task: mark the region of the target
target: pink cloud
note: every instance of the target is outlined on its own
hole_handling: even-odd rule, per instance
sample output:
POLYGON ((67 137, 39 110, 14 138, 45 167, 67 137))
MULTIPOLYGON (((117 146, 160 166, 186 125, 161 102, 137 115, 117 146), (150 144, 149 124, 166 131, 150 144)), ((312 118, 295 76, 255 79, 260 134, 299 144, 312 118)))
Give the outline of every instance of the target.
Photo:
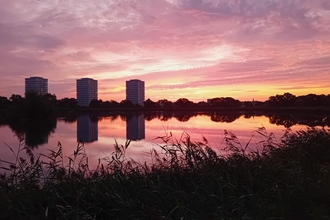
MULTIPOLYGON (((144 79, 152 97, 159 97, 165 89, 171 97, 180 96, 195 88, 201 90, 220 85, 229 87, 234 90, 242 85, 254 87, 257 83, 261 88, 272 84, 275 93, 277 88, 289 88, 302 89, 311 88, 311 84, 325 86, 323 82, 329 72, 329 54, 330 6, 326 1, 316 0, 233 1, 221 0, 181 0, 111 1, 107 2, 97 0, 92 2, 87 0, 59 1, 34 1, 13 0, 0 3, 0 77, 1 95, 9 96, 13 93, 22 93, 24 85, 24 78, 33 75, 40 75, 49 79, 51 92, 61 97, 75 95, 75 79, 86 76, 98 79, 100 86, 100 99, 123 99, 125 96, 123 88, 126 80, 132 78, 144 79), (292 82, 292 86, 288 85, 282 86, 283 82, 292 82), (312 72, 313 79, 307 79, 312 72)), ((243 96, 245 91, 252 91, 256 89, 241 89, 243 96)), ((265 90, 257 89, 261 92, 270 92, 265 90)))

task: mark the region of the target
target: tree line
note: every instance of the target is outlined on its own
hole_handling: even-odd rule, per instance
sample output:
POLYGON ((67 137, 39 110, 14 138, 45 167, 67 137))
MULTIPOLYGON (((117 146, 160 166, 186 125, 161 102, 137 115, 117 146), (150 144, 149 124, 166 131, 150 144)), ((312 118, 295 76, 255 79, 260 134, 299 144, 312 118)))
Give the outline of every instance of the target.
POLYGON ((57 101, 55 96, 48 94, 44 96, 37 93, 32 92, 25 94, 25 98, 19 95, 13 95, 8 99, 5 97, 0 97, 0 109, 3 109, 0 112, 0 125, 8 125, 18 138, 21 142, 24 140, 26 145, 32 147, 36 147, 47 142, 50 134, 54 132, 57 124, 56 115, 56 107, 57 101))
MULTIPOLYGON (((112 100, 104 101, 100 99, 98 100, 92 100, 87 108, 105 108, 112 109, 133 108, 156 109, 172 109, 185 108, 190 109, 199 108, 221 108, 232 107, 236 108, 263 107, 330 107, 330 94, 326 95, 307 94, 309 95, 296 96, 290 93, 285 93, 281 95, 270 96, 268 100, 264 101, 242 101, 229 97, 221 97, 209 99, 206 101, 194 102, 186 98, 180 98, 173 102, 167 99, 163 99, 156 101, 152 101, 151 99, 147 99, 142 106, 135 104, 128 100, 123 100, 119 102, 112 100)), ((57 99, 56 95, 52 94, 47 94, 43 96, 31 93, 23 97, 14 93, 10 98, 0 96, 0 109, 6 109, 15 107, 19 110, 26 109, 35 105, 39 105, 44 104, 40 108, 42 111, 42 107, 48 106, 52 108, 67 109, 73 109, 80 108, 76 99, 74 98, 67 98, 57 99)), ((40 117, 39 111, 33 111, 29 113, 37 115, 40 117)))
MULTIPOLYGON (((174 102, 164 99, 155 102, 149 99, 144 102, 144 106, 135 105, 131 102, 126 100, 120 102, 112 101, 92 100, 88 108, 124 109, 153 109, 157 110, 162 109, 168 109, 173 111, 146 111, 144 115, 145 120, 151 120, 155 118, 165 121, 174 117, 178 120, 184 122, 199 114, 207 114, 213 122, 232 122, 239 118, 244 112, 244 117, 250 117, 249 111, 221 111, 221 108, 232 107, 248 108, 252 107, 256 108, 266 106, 271 107, 300 107, 304 106, 309 107, 322 107, 320 106, 330 107, 330 95, 318 95, 312 94, 301 96, 295 96, 289 93, 281 95, 272 96, 267 100, 263 102, 256 101, 244 102, 228 97, 210 99, 206 102, 201 102, 195 103, 185 98, 181 98, 174 102), (213 111, 189 111, 191 109, 203 109, 208 110, 208 108, 213 111), (175 111, 181 108, 188 111, 175 111)), ((79 108, 76 98, 69 98, 57 99, 55 95, 51 94, 42 95, 35 93, 28 93, 24 97, 14 94, 8 99, 0 96, 0 125, 8 125, 15 133, 19 139, 24 138, 28 146, 37 146, 46 142, 49 135, 56 129, 56 113, 59 109, 72 110, 79 108)), ((288 114, 280 115, 270 111, 260 111, 259 113, 267 116, 272 124, 284 125, 286 127, 290 127, 295 124, 305 124, 311 126, 329 126, 330 122, 328 117, 318 113, 318 117, 308 118, 304 115, 299 116, 295 116, 288 114)), ((71 114, 66 114, 65 120, 76 121, 76 116, 71 114)), ((125 114, 120 113, 120 117, 125 117, 125 114)), ((127 111, 127 117, 131 116, 129 111, 127 111)), ((252 115, 256 115, 256 111, 252 111, 252 115)), ((118 114, 118 111, 113 111, 114 114, 118 114)), ((286 108, 284 109, 287 114, 286 108)))

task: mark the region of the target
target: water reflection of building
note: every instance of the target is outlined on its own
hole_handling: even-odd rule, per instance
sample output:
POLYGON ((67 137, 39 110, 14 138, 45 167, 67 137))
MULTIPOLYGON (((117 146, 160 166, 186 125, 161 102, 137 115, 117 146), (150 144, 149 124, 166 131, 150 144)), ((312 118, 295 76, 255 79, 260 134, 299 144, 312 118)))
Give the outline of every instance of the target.
POLYGON ((86 143, 94 142, 94 141, 98 140, 98 121, 92 121, 89 115, 82 115, 77 118, 77 141, 80 141, 86 143))
POLYGON ((137 116, 135 115, 132 117, 127 118, 126 123, 126 138, 133 141, 145 139, 145 122, 144 115, 142 114, 137 116))

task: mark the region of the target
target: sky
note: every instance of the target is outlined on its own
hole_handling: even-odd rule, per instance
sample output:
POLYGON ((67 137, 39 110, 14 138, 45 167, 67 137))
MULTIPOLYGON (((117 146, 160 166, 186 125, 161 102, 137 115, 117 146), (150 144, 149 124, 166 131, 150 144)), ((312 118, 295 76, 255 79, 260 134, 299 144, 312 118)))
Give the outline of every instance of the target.
POLYGON ((176 100, 180 98, 187 98, 193 101, 201 101, 210 98, 230 96, 242 100, 267 100, 269 96, 288 92, 297 95, 330 93, 330 0, 92 0, 0 0, 0 96, 10 97, 11 93, 24 95, 24 77, 40 76, 48 79, 49 93, 56 94, 57 98, 76 97, 76 79, 86 77, 98 79, 99 99, 120 101, 125 99, 125 81, 131 79, 140 79, 145 81, 146 89, 146 97, 156 101, 160 99, 176 100))

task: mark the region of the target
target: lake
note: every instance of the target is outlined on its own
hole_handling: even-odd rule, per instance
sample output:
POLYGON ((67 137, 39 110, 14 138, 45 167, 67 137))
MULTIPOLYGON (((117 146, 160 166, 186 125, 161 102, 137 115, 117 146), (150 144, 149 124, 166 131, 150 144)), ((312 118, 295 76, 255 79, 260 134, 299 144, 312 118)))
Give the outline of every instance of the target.
MULTIPOLYGON (((167 112, 147 112, 143 114, 115 113, 99 115, 73 115, 59 118, 55 121, 43 124, 11 125, 7 125, 0 127, 0 159, 13 162, 15 157, 10 148, 16 153, 19 149, 20 142, 19 139, 24 139, 26 144, 30 146, 34 152, 48 154, 50 149, 57 150, 59 142, 62 145, 64 157, 72 156, 77 146, 78 140, 84 142, 84 150, 88 158, 90 164, 95 165, 99 158, 104 158, 113 152, 115 141, 119 144, 125 144, 127 139, 132 140, 125 155, 141 163, 151 161, 150 151, 153 149, 160 150, 159 144, 163 144, 163 142, 159 137, 171 135, 178 140, 189 135, 192 141, 198 142, 202 142, 204 136, 207 140, 209 146, 220 153, 226 146, 224 139, 224 130, 229 131, 236 135, 243 146, 250 141, 248 150, 255 150, 258 146, 259 142, 266 139, 256 131, 263 126, 266 129, 267 135, 274 134, 274 140, 279 143, 282 136, 288 128, 295 131, 312 126, 329 128, 330 121, 328 116, 314 115, 296 115, 254 114, 208 112, 204 113, 192 112, 179 112, 175 113, 167 112)), ((24 150, 19 154, 24 158, 24 150)))

